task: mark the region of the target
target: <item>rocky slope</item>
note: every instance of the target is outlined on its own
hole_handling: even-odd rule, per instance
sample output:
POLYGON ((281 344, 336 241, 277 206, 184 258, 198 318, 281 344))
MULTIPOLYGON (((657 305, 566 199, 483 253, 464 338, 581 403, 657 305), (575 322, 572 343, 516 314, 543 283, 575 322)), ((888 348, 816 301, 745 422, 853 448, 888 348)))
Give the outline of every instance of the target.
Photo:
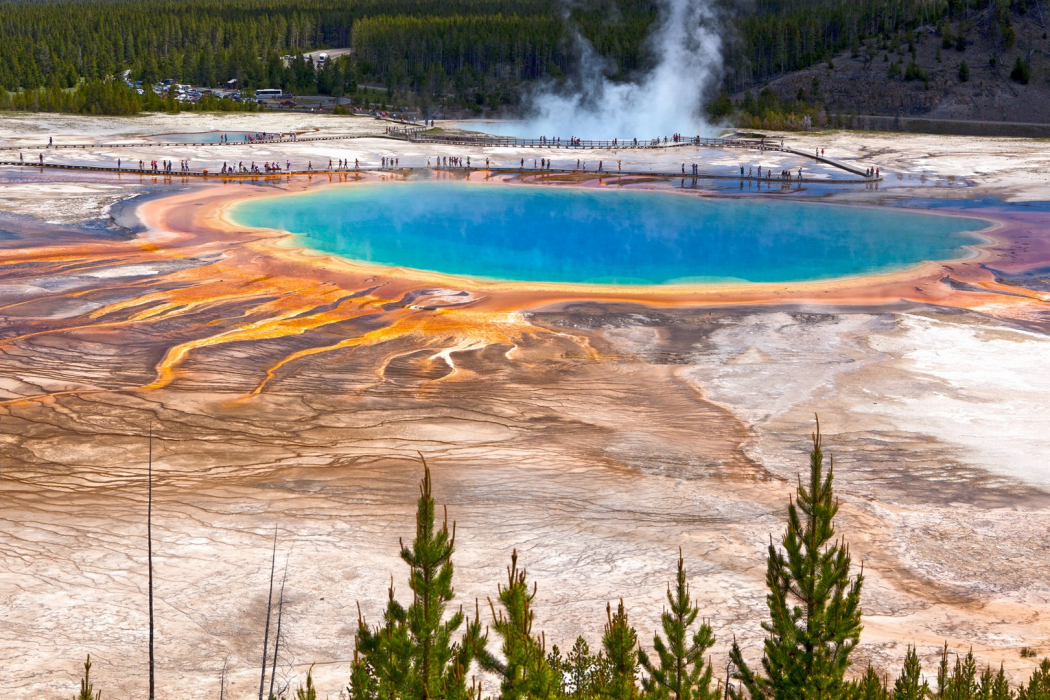
POLYGON ((795 98, 801 88, 807 96, 819 98, 831 113, 867 115, 922 116, 937 119, 1050 123, 1050 40, 1047 33, 1050 14, 1038 4, 1023 15, 1014 15, 1013 26, 1017 38, 1012 47, 1006 47, 988 12, 938 27, 929 26, 913 32, 913 42, 884 43, 874 38, 834 57, 831 61, 785 75, 757 88, 769 87, 783 99, 795 98), (1027 85, 1011 79, 1011 72, 1019 56, 1029 64, 1030 76, 1027 85), (922 74, 909 80, 904 76, 912 60, 922 74), (960 65, 965 61, 969 69, 969 81, 960 80, 960 65), (965 47, 957 40, 962 36, 965 47))

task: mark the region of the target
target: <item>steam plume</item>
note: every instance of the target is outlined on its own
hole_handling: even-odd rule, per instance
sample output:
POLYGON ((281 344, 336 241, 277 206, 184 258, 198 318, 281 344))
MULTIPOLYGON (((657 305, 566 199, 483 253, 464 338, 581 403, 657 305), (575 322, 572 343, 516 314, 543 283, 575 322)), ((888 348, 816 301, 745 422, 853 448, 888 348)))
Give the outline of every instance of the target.
POLYGON ((678 132, 687 135, 706 135, 713 130, 701 115, 702 100, 709 89, 722 75, 722 43, 718 13, 713 0, 661 0, 659 15, 647 42, 655 63, 653 68, 633 83, 616 83, 608 79, 609 66, 584 37, 577 35, 581 53, 580 73, 570 93, 557 93, 549 87, 533 94, 529 103, 531 108, 530 131, 536 134, 597 139, 624 138, 650 139, 678 132))

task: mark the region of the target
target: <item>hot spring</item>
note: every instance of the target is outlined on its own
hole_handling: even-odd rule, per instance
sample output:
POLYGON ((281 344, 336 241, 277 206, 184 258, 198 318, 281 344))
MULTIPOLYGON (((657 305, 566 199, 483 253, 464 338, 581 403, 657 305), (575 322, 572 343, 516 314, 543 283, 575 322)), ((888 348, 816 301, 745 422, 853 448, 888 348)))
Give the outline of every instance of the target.
POLYGON ((984 220, 885 208, 869 208, 743 198, 713 199, 668 192, 611 190, 442 182, 414 182, 338 186, 307 193, 245 201, 234 206, 231 215, 238 224, 291 231, 302 246, 357 261, 479 278, 535 282, 652 285, 681 283, 806 281, 893 271, 924 261, 955 259, 969 255, 965 247, 985 240, 973 233, 989 226, 984 220))

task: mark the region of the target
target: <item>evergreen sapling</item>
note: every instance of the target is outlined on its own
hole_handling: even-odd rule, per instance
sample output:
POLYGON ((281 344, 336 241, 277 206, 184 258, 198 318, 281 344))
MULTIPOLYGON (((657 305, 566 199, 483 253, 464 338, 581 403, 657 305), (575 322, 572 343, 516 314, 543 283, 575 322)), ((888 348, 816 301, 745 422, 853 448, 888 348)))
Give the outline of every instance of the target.
POLYGON ((667 599, 670 607, 661 614, 661 622, 666 641, 658 634, 654 635, 653 647, 658 659, 658 665, 654 664, 644 651, 639 651, 639 662, 649 675, 641 682, 648 697, 657 700, 672 697, 676 700, 717 700, 717 694, 711 691, 713 670, 709 663, 704 662, 703 655, 715 642, 711 627, 704 621, 696 631, 691 630, 700 610, 690 600, 683 559, 680 551, 675 588, 668 586, 667 599))
POLYGON ((638 667, 638 648, 637 633, 630 625, 622 598, 615 613, 607 603, 607 614, 608 620, 604 630, 603 641, 603 649, 609 669, 609 680, 599 690, 601 696, 615 700, 632 700, 637 694, 636 678, 638 667))
MULTIPOLYGON (((767 698, 771 700, 838 700, 849 690, 843 676, 851 665, 849 657, 858 642, 862 626, 859 606, 863 575, 850 576, 851 560, 848 548, 841 540, 835 540, 834 520, 838 507, 833 494, 833 461, 825 475, 818 422, 810 458, 810 473, 806 485, 799 479, 796 501, 789 504, 787 530, 782 540, 783 551, 770 541, 767 562, 767 602, 771 620, 762 625, 767 634, 762 661, 764 674, 755 673, 744 660, 739 646, 734 642, 731 658, 744 687, 752 698, 767 698)), ((734 700, 742 697, 739 690, 732 690, 734 700)))
POLYGON ((901 672, 894 684, 893 696, 894 700, 926 700, 930 692, 929 686, 921 674, 921 665, 915 647, 909 645, 901 672))
POLYGON ((446 617, 447 604, 454 598, 452 555, 454 551, 455 525, 448 527, 447 512, 440 528, 435 528, 435 504, 432 494, 431 474, 424 460, 424 475, 417 504, 416 534, 411 546, 401 545, 401 558, 410 568, 409 587, 413 595, 413 602, 406 608, 396 600, 392 582, 382 627, 370 628, 359 614, 354 669, 351 680, 350 693, 352 698, 399 698, 403 700, 465 700, 475 694, 466 685, 466 672, 486 643, 478 618, 468 621, 460 610, 446 617), (452 642, 452 635, 466 624, 460 641, 452 642))
POLYGON ((88 653, 84 666, 84 676, 81 680, 80 693, 73 700, 100 700, 101 696, 101 690, 94 692, 92 683, 90 677, 91 664, 90 657, 88 653))
POLYGON ((480 651, 478 659, 482 668, 498 675, 501 679, 500 700, 540 699, 554 697, 560 692, 560 680, 545 655, 545 645, 542 637, 532 636, 534 613, 531 606, 536 593, 535 584, 531 592, 526 581, 526 570, 517 568, 517 553, 514 549, 508 572, 508 584, 499 587, 499 612, 490 598, 493 619, 492 628, 502 640, 501 651, 505 661, 500 661, 486 651, 480 651))

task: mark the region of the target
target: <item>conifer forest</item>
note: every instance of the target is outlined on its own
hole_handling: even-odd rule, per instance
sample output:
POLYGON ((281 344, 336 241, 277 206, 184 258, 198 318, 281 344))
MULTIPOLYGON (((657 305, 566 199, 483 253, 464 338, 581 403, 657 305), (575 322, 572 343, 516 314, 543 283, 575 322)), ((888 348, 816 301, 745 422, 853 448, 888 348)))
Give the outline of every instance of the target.
MULTIPOLYGON (((344 96, 355 104, 411 105, 427 110, 441 105, 484 111, 513 109, 520 101, 523 87, 534 81, 557 81, 574 74, 580 59, 582 37, 604 58, 614 79, 627 80, 651 64, 650 32, 659 15, 658 0, 591 0, 563 5, 554 0, 362 0, 68 0, 51 0, 0 5, 0 86, 7 92, 80 89, 97 94, 96 82, 126 75, 149 86, 165 79, 213 88, 234 80, 247 89, 280 88, 292 94, 344 96), (318 67, 304 54, 317 49, 351 49, 318 67)), ((715 0, 726 40, 723 85, 731 93, 827 59, 836 52, 866 43, 882 46, 914 43, 917 28, 941 31, 945 22, 984 17, 1004 49, 1012 44, 1014 18, 1028 12, 1028 0, 758 0, 752 4, 715 0)), ((99 100, 91 96, 63 100, 42 92, 21 99, 1 98, 0 108, 118 114, 166 106, 124 95, 99 100)))

